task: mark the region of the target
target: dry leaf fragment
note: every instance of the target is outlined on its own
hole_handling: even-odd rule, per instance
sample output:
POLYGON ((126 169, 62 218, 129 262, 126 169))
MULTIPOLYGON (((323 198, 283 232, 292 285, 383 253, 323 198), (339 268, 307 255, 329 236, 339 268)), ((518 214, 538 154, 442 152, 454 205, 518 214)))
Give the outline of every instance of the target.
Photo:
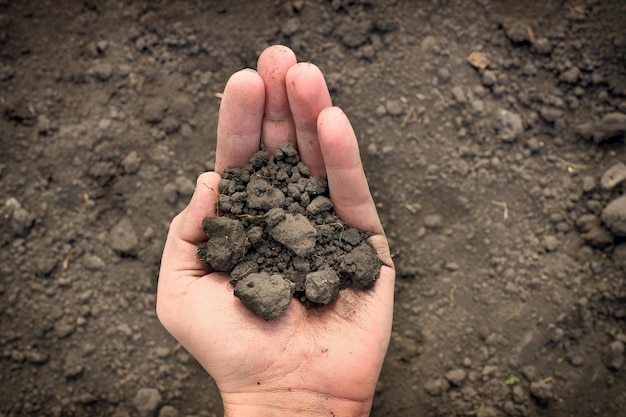
POLYGON ((482 70, 486 69, 489 63, 488 57, 484 53, 477 51, 473 51, 468 55, 467 60, 470 65, 477 69, 482 70))

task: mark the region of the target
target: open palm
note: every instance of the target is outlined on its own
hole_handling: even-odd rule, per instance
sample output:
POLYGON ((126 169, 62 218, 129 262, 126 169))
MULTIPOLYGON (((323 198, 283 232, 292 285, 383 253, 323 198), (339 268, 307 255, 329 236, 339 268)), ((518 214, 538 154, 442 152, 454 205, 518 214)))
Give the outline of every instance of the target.
POLYGON ((157 294, 157 313, 164 326, 199 362, 216 381, 224 401, 225 415, 292 415, 296 412, 306 415, 368 415, 376 383, 389 342, 393 305, 394 272, 386 240, 363 172, 355 134, 346 116, 339 108, 333 107, 323 76, 317 67, 308 63, 297 63, 292 51, 282 46, 273 46, 264 51, 258 61, 258 71, 244 70, 233 74, 226 87, 219 112, 216 171, 200 175, 191 203, 172 222, 163 254, 157 294), (200 225, 204 217, 214 215, 217 185, 223 168, 243 166, 259 148, 261 140, 270 153, 289 140, 298 148, 303 162, 309 166, 312 175, 324 175, 328 178, 330 193, 336 213, 350 226, 376 233, 372 240, 385 264, 372 291, 345 289, 333 304, 322 308, 308 309, 295 298, 283 315, 266 322, 247 310, 234 295, 227 275, 223 273, 208 274, 196 254, 197 245, 207 239, 200 225))

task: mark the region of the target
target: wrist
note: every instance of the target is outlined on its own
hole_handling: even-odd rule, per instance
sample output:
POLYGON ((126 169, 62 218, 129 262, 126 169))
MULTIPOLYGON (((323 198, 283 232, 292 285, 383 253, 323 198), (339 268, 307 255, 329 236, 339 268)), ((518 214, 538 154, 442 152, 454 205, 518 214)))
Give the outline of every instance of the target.
POLYGON ((366 417, 370 415, 372 397, 362 401, 332 397, 321 393, 301 391, 286 390, 281 392, 265 392, 243 393, 221 394, 224 406, 224 417, 281 417, 285 416, 314 417, 320 416, 353 417, 366 417))

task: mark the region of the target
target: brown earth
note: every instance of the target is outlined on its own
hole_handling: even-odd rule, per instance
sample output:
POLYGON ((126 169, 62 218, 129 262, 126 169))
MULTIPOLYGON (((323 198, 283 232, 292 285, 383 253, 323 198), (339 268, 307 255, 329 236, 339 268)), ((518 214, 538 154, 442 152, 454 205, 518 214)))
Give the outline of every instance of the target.
POLYGON ((626 412, 626 264, 624 179, 626 115, 626 3, 617 0, 511 1, 242 1, 74 1, 40 2, 0 0, 0 192, 3 223, 0 232, 0 416, 213 416, 222 413, 218 392, 204 371, 161 327, 155 315, 155 285, 161 252, 169 221, 186 205, 198 174, 212 167, 220 93, 231 73, 254 65, 258 54, 269 44, 283 43, 293 48, 300 60, 314 61, 326 75, 335 102, 349 115, 357 132, 370 185, 395 256, 398 275, 393 335, 375 399, 372 416, 621 416, 626 412))

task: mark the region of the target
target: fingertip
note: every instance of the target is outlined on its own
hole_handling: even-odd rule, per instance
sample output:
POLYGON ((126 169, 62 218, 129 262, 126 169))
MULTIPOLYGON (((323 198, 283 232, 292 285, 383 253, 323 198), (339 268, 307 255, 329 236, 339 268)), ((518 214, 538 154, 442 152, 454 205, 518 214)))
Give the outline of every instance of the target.
POLYGON ((283 142, 290 142, 297 146, 295 128, 287 95, 285 78, 288 70, 297 62, 295 54, 291 49, 282 45, 273 45, 264 50, 259 58, 257 67, 259 73, 265 84, 265 105, 262 129, 262 140, 266 148, 270 153, 274 153, 283 142))
POLYGON ((211 217, 216 215, 216 204, 219 197, 218 186, 221 176, 215 172, 205 172, 198 177, 196 183, 196 187, 188 205, 174 220, 171 226, 182 240, 195 243, 205 240, 206 236, 201 228, 202 222, 205 217, 211 217))
POLYGON ((314 64, 310 62, 299 62, 288 69, 286 76, 287 89, 290 101, 305 98, 308 100, 315 99, 314 105, 322 105, 320 109, 328 107, 332 105, 330 95, 322 71, 314 64))
POLYGON ((244 69, 233 74, 227 82, 220 105, 217 136, 216 163, 216 170, 221 173, 225 167, 236 167, 245 165, 250 156, 259 148, 261 131, 265 102, 265 88, 263 80, 257 72, 251 69, 244 69))
POLYGON ((257 67, 260 73, 266 68, 271 68, 276 63, 290 63, 289 67, 295 64, 297 61, 295 53, 288 47, 284 45, 276 44, 278 45, 272 45, 266 48, 260 55, 257 62, 257 67))
POLYGON ((317 127, 320 145, 327 169, 335 168, 338 164, 343 167, 353 167, 361 164, 361 162, 356 135, 347 116, 340 107, 334 106, 325 109, 321 111, 317 121, 317 127))

